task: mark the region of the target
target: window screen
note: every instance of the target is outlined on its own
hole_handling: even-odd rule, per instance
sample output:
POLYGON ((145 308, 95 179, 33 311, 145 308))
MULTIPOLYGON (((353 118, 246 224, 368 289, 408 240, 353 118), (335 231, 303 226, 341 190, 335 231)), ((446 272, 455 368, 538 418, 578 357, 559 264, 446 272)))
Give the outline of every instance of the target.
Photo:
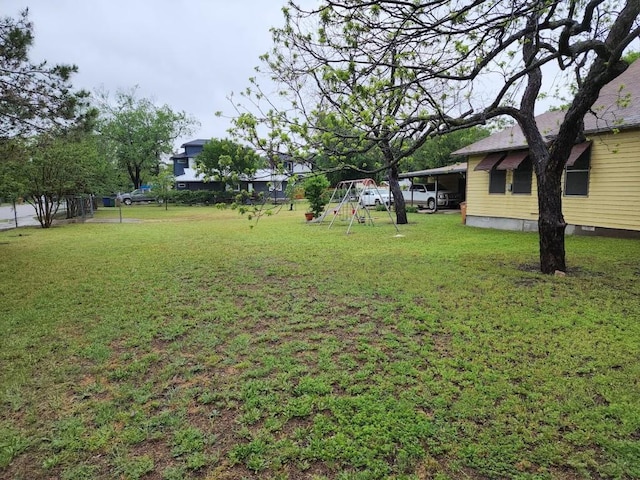
POLYGON ((531 194, 532 182, 532 173, 533 173, 531 160, 528 157, 521 162, 517 169, 513 170, 513 187, 512 192, 515 194, 531 194))
POLYGON ((490 171, 489 186, 489 193, 498 194, 504 194, 506 190, 506 170, 497 170, 494 168, 490 171))
POLYGON ((590 156, 590 149, 586 149, 580 156, 571 166, 567 166, 565 170, 565 195, 570 196, 584 196, 588 195, 590 156))

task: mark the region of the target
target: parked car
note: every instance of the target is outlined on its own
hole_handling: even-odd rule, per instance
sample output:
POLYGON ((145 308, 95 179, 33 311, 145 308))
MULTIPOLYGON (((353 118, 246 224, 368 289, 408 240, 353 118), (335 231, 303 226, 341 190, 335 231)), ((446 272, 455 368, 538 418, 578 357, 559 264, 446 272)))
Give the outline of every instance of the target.
POLYGON ((421 184, 411 184, 410 190, 403 190, 403 196, 406 202, 415 204, 434 210, 436 206, 436 200, 438 207, 457 207, 462 199, 460 194, 443 188, 439 188, 436 196, 436 187, 435 183, 421 184))
POLYGON ((376 206, 385 203, 388 207, 392 202, 389 195, 389 192, 381 189, 369 188, 365 189, 361 192, 359 201, 362 206, 376 206))
POLYGON ((129 193, 118 193, 117 199, 121 202, 126 205, 130 205, 133 203, 152 202, 156 202, 161 203, 162 201, 157 198, 150 190, 137 189, 129 193))

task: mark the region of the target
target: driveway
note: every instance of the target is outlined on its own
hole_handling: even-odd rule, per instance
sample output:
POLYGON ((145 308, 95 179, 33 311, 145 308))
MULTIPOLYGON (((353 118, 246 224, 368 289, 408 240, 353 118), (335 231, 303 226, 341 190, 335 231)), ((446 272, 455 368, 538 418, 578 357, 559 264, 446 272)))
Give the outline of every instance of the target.
POLYGON ((2 204, 0 207, 0 230, 16 228, 15 218, 17 217, 17 227, 28 226, 38 226, 40 225, 37 219, 34 207, 28 204, 16 205, 16 209, 15 213, 12 204, 2 204))

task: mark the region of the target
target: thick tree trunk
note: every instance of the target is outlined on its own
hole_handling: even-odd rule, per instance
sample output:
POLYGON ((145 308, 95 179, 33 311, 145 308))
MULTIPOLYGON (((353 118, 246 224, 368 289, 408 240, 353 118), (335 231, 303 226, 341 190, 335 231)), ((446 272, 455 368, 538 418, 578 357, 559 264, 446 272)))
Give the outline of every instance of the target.
POLYGON ((408 223, 405 203, 400 186, 399 182, 397 165, 394 164, 388 168, 388 179, 391 192, 393 199, 396 216, 396 224, 406 224, 408 223))
POLYGON ((399 184, 398 169, 397 162, 390 144, 389 140, 384 140, 378 144, 378 145, 382 152, 385 160, 385 165, 387 168, 387 175, 396 213, 396 224, 406 224, 408 223, 404 198, 399 184))
POLYGON ((565 231, 566 225, 562 212, 561 175, 555 173, 548 172, 544 175, 536 174, 538 185, 538 199, 539 217, 538 221, 540 265, 541 273, 552 274, 556 271, 566 271, 565 250, 565 231))
POLYGON ((134 186, 134 190, 140 188, 142 183, 141 180, 141 167, 134 163, 127 163, 126 166, 130 179, 134 186))
POLYGON ((133 180, 134 185, 134 189, 138 189, 142 186, 141 175, 141 170, 137 165, 135 168, 135 172, 133 180))

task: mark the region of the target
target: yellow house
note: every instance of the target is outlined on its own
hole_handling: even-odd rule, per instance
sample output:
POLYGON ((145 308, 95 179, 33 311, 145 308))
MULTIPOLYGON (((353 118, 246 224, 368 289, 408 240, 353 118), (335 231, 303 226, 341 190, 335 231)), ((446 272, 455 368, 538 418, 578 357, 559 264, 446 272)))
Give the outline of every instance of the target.
MULTIPOLYGON (((632 64, 623 74, 603 89, 597 102, 585 119, 586 142, 575 145, 565 167, 562 182, 562 205, 568 234, 628 236, 640 238, 640 60, 632 64)), ((525 139, 519 127, 515 126, 490 136, 455 152, 468 158, 466 193, 467 209, 466 224, 481 227, 530 231, 537 231, 538 210, 536 181, 525 139)), ((545 137, 551 139, 564 115, 563 111, 551 111, 536 117, 538 127, 545 137)))

